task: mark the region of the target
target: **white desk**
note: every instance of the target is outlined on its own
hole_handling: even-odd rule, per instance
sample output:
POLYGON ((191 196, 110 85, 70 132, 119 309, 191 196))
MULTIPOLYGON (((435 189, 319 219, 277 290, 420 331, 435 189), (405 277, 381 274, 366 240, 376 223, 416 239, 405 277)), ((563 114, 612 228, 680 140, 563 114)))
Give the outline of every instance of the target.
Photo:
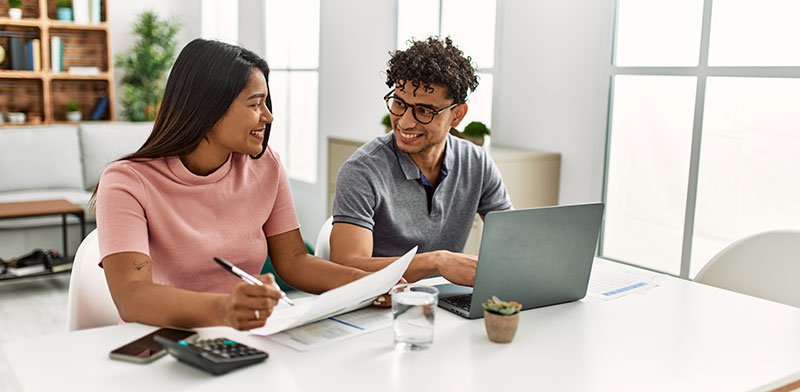
POLYGON ((223 328, 202 329, 201 337, 227 336, 270 352, 271 357, 264 363, 215 377, 167 357, 146 366, 109 360, 108 351, 153 329, 145 325, 131 324, 10 342, 3 349, 21 385, 28 391, 78 390, 151 391, 242 391, 246 390, 303 391, 419 391, 473 391, 540 390, 547 391, 714 391, 769 390, 800 380, 800 309, 669 277, 646 295, 632 295, 608 302, 587 297, 581 301, 523 312, 517 338, 509 345, 493 344, 486 339, 482 320, 467 321, 440 309, 437 314, 434 348, 420 352, 396 352, 392 347, 392 330, 387 329, 305 353, 297 352, 262 338, 223 328))

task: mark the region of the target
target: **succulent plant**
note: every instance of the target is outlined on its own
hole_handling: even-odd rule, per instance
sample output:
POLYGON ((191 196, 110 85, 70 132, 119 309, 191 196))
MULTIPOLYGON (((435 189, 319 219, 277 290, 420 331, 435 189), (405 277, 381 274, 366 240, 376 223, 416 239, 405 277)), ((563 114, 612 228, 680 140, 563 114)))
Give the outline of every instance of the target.
POLYGON ((500 315, 512 315, 518 313, 522 308, 522 304, 515 301, 503 301, 496 297, 497 296, 492 296, 492 298, 487 300, 482 303, 482 307, 488 312, 500 315))
POLYGON ((72 6, 72 0, 56 0, 55 5, 56 3, 56 8, 71 8, 72 6))
POLYGON ((69 112, 74 112, 79 111, 79 103, 75 101, 68 101, 65 106, 68 113, 69 112))
POLYGON ((387 130, 391 130, 392 126, 389 114, 387 114, 382 118, 381 123, 387 130))

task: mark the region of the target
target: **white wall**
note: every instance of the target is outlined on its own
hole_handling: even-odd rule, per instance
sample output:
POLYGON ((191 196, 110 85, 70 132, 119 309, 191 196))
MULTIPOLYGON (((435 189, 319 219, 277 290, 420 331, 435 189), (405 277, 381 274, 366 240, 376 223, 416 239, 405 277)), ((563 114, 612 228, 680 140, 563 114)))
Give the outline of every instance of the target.
MULTIPOLYGON (((154 0, 142 0, 130 1, 114 0, 108 2, 108 14, 110 34, 112 59, 115 59, 118 53, 122 53, 130 49, 138 37, 133 32, 139 14, 144 11, 153 11, 161 18, 177 17, 182 26, 177 35, 178 45, 178 51, 190 41, 200 36, 200 0, 180 0, 176 1, 154 0)), ((119 102, 122 95, 120 84, 124 73, 115 67, 114 74, 116 91, 117 111, 118 115, 122 113, 119 102)))
POLYGON ((498 4, 498 46, 496 54, 494 109, 493 114, 493 143, 556 151, 562 153, 560 203, 565 204, 600 200, 602 196, 609 76, 613 22, 613 0, 500 0, 498 4))
POLYGON ((293 194, 301 224, 304 239, 313 245, 320 227, 327 217, 327 139, 329 135, 343 136, 361 140, 369 140, 383 132, 380 121, 386 111, 382 98, 388 90, 383 72, 389 57, 388 52, 394 49, 395 3, 390 0, 373 1, 351 0, 321 0, 319 104, 318 179, 316 184, 292 181, 293 194))

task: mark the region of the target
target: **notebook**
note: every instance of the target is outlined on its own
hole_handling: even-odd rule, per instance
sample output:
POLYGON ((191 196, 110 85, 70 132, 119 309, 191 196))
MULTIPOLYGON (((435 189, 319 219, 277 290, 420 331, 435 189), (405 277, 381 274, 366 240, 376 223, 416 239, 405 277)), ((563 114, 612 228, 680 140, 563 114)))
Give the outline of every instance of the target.
POLYGON ((474 319, 483 317, 482 302, 495 295, 503 300, 512 300, 522 303, 523 310, 574 301, 583 298, 586 293, 593 260, 595 254, 604 207, 603 203, 592 203, 492 212, 486 214, 474 288, 449 284, 436 286, 440 291, 439 306, 465 318, 474 319))

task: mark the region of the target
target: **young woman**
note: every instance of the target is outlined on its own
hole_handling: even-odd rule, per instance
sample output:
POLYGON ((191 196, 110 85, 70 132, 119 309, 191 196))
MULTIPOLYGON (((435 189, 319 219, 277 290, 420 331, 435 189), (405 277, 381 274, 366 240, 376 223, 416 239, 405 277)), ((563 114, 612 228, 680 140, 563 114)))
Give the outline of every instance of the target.
POLYGON ((365 276, 366 272, 309 256, 302 239, 286 173, 274 151, 267 146, 272 119, 270 93, 268 86, 269 69, 265 61, 250 50, 216 41, 195 39, 181 51, 172 69, 151 135, 139 150, 109 165, 102 175, 96 191, 96 210, 102 265, 114 301, 123 320, 154 325, 192 327, 225 325, 244 330, 263 326, 280 296, 271 274, 258 276, 265 286, 248 285, 215 263, 213 257, 225 258, 252 275, 258 274, 268 254, 278 273, 289 285, 308 292, 322 292, 365 276))

